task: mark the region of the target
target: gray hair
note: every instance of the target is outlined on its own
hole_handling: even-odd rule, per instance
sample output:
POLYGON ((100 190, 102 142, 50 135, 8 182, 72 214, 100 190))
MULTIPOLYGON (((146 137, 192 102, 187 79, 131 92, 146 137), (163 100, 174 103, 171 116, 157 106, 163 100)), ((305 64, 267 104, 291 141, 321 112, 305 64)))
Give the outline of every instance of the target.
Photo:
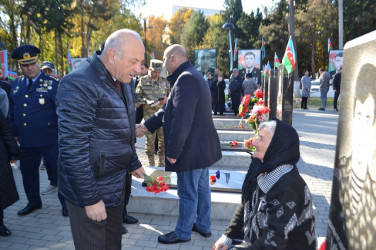
POLYGON ((142 42, 140 35, 136 32, 132 30, 128 29, 122 29, 114 32, 106 39, 104 46, 104 48, 101 55, 102 55, 106 56, 107 54, 108 49, 112 48, 113 49, 117 52, 121 59, 122 55, 122 48, 129 38, 129 35, 133 35, 138 38, 142 42))
POLYGON ((259 126, 259 130, 263 129, 264 128, 268 129, 268 131, 272 134, 270 135, 274 135, 274 134, 276 127, 276 121, 274 120, 269 120, 271 121, 266 121, 261 123, 259 126))

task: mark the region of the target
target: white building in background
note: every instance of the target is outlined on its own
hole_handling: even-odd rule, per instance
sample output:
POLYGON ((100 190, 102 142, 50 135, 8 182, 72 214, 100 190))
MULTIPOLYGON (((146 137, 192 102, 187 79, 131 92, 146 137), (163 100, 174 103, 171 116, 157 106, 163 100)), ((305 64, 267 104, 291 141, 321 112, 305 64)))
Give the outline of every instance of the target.
POLYGON ((184 8, 193 9, 195 11, 199 11, 203 12, 204 16, 207 17, 215 14, 219 14, 220 12, 220 10, 208 9, 194 7, 184 6, 177 6, 173 5, 172 16, 180 9, 186 7, 184 8))

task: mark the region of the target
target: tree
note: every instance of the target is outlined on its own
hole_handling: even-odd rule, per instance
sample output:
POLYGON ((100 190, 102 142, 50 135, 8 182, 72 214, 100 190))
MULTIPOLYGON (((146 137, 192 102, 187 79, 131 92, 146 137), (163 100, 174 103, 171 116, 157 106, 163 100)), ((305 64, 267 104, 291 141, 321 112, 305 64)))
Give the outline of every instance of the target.
POLYGON ((205 17, 201 11, 198 12, 194 11, 191 16, 188 22, 184 25, 181 36, 181 43, 182 45, 187 51, 188 58, 192 61, 194 60, 194 49, 197 49, 202 42, 205 35, 209 26, 209 25, 205 17))
POLYGON ((165 35, 165 30, 167 26, 167 20, 165 20, 163 16, 159 17, 155 17, 154 15, 149 17, 148 22, 152 27, 151 29, 147 29, 147 37, 150 42, 150 46, 148 46, 148 54, 149 54, 154 51, 155 58, 162 60, 164 51, 167 47, 167 45, 164 40, 165 40, 166 34, 165 35))
POLYGON ((229 50, 228 52, 229 45, 228 32, 222 29, 222 25, 226 22, 223 15, 218 14, 212 16, 208 18, 209 27, 205 35, 202 43, 199 48, 202 49, 212 48, 217 50, 217 67, 221 72, 225 74, 225 76, 229 76, 229 50))
POLYGON ((43 23, 47 31, 53 31, 55 36, 55 52, 56 60, 55 58, 56 66, 58 70, 58 62, 60 58, 60 72, 64 71, 65 63, 65 56, 67 53, 67 48, 63 46, 63 35, 71 36, 70 29, 73 27, 72 18, 74 11, 72 7, 73 0, 51 0, 47 1, 46 0, 45 11, 42 18, 47 21, 43 23))
POLYGON ((337 43, 338 39, 337 26, 338 28, 336 6, 330 2, 323 0, 309 0, 307 9, 301 9, 296 11, 296 29, 297 49, 301 53, 299 56, 299 65, 301 68, 300 74, 302 75, 304 70, 310 69, 312 73, 317 72, 319 68, 326 68, 328 64, 328 59, 327 42, 330 37, 332 41, 337 43))
POLYGON ((180 38, 181 33, 184 26, 188 21, 193 11, 192 9, 189 9, 185 7, 180 9, 174 14, 170 20, 168 25, 169 31, 168 36, 169 34, 169 43, 172 44, 179 44, 181 43, 180 38))
POLYGON ((247 49, 248 48, 259 48, 260 43, 259 28, 263 21, 263 16, 258 7, 256 14, 252 11, 249 15, 243 12, 240 18, 237 22, 236 25, 239 29, 243 31, 243 37, 238 37, 239 39, 239 45, 238 43, 239 48, 247 49), (258 46, 255 45, 257 44, 258 46))
MULTIPOLYGON (((274 61, 274 52, 276 52, 281 60, 286 48, 287 43, 289 38, 288 30, 287 13, 287 1, 280 1, 269 11, 265 10, 265 17, 259 29, 260 35, 260 41, 261 37, 265 37, 266 56, 265 61, 274 61)), ((261 47, 261 42, 260 42, 259 47, 261 47)))
MULTIPOLYGON (((372 31, 375 29, 376 17, 376 1, 352 0, 343 0, 344 12, 344 42, 348 41, 372 31)), ((338 6, 337 0, 334 5, 338 6)))
MULTIPOLYGON (((5 44, 9 54, 18 46, 17 28, 18 28, 21 22, 20 14, 19 9, 19 4, 12 0, 0 0, 0 12, 4 15, 0 15, 0 41, 5 44), (2 19, 3 16, 7 16, 8 18, 7 20, 2 19)), ((15 62, 12 69, 14 70, 17 68, 17 64, 15 62)))

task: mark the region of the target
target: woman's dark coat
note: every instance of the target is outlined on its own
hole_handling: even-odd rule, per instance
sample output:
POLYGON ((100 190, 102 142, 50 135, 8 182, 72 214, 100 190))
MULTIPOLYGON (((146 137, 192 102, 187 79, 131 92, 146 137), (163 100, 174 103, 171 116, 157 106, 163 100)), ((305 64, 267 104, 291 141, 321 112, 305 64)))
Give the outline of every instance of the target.
POLYGON ((10 160, 17 160, 19 157, 19 148, 11 132, 7 121, 2 112, 0 112, 0 209, 2 210, 6 208, 11 205, 19 199, 19 197, 13 175, 12 169, 10 164, 10 160))

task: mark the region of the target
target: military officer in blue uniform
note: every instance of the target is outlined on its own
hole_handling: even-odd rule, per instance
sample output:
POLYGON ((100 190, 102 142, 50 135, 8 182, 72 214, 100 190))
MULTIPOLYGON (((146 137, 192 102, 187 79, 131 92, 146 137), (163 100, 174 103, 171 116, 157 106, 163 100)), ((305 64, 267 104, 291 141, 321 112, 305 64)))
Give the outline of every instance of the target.
MULTIPOLYGON (((55 180, 57 180, 58 138, 57 120, 55 98, 59 82, 57 78, 46 74, 42 70, 37 58, 40 51, 36 46, 26 44, 18 47, 12 52, 11 57, 17 60, 23 73, 23 76, 15 80, 12 85, 11 92, 11 98, 12 108, 10 114, 11 124, 12 130, 20 145, 20 167, 22 175, 24 188, 28 201, 26 207, 17 212, 20 216, 28 214, 42 207, 42 203, 40 195, 39 168, 42 156, 51 167, 55 180)), ((64 199, 59 194, 59 198, 63 208, 62 212, 63 216, 68 216, 64 199)))

